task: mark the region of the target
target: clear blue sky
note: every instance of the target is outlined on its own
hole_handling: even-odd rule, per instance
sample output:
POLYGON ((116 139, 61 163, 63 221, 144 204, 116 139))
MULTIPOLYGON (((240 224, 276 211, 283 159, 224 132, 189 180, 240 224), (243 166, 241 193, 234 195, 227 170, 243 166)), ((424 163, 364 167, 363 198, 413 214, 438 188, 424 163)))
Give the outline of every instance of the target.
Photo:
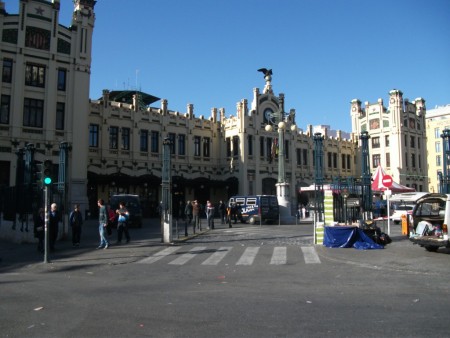
MULTIPOLYGON (((285 109, 296 108, 298 127, 305 129, 306 125, 328 124, 333 128, 351 132, 350 101, 355 98, 365 101, 374 102, 381 97, 387 105, 388 92, 393 88, 402 90, 406 99, 425 98, 428 109, 450 103, 450 0, 444 0, 228 0, 98 0, 95 8, 96 16, 90 97, 99 99, 103 89, 118 90, 136 88, 169 101, 169 109, 185 113, 188 102, 194 104, 195 116, 209 116, 212 107, 225 108, 227 115, 235 114, 237 102, 245 98, 251 104, 254 87, 264 88, 263 74, 256 70, 262 67, 273 69, 272 85, 276 94, 285 93, 285 109)), ((72 0, 61 0, 61 23, 69 26, 73 5, 72 0)), ((17 13, 18 0, 6 0, 6 10, 11 13, 17 13)))

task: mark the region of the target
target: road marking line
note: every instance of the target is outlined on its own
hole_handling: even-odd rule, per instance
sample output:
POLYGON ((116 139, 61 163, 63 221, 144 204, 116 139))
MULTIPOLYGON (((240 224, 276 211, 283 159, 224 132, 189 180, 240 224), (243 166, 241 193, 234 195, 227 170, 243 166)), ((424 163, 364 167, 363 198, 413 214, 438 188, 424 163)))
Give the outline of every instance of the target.
POLYGON ((275 247, 273 251, 273 254, 271 259, 270 264, 277 265, 282 265, 287 263, 287 248, 285 247, 275 247))
POLYGON ((314 247, 310 246, 308 247, 301 247, 302 253, 303 251, 304 259, 306 264, 317 264, 321 263, 320 259, 316 252, 314 247))
POLYGON ((210 257, 203 262, 202 261, 202 265, 216 265, 231 251, 232 247, 220 247, 217 251, 213 253, 210 257))
POLYGON ((173 253, 182 247, 169 247, 156 253, 154 255, 147 258, 141 260, 136 263, 149 264, 150 264, 155 262, 173 253))
POLYGON ((194 247, 193 249, 170 262, 167 264, 176 265, 182 265, 186 263, 193 258, 200 252, 198 251, 202 251, 206 250, 206 247, 194 247))
POLYGON ((260 248, 258 247, 248 247, 240 258, 236 264, 237 265, 251 265, 253 262, 260 248))

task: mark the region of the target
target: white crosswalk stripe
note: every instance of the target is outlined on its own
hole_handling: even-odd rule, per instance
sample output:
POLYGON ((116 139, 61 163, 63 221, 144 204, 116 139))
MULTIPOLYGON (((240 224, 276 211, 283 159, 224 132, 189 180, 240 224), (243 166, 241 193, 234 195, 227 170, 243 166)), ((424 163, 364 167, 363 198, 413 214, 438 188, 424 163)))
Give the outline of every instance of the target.
POLYGON ((260 248, 261 247, 247 247, 242 255, 236 264, 237 265, 252 265, 256 256, 257 255, 260 248))
POLYGON ((314 247, 301 247, 302 252, 303 252, 305 263, 310 264, 314 264, 321 263, 320 259, 316 252, 314 247))
POLYGON ((158 252, 152 256, 149 257, 142 260, 138 261, 138 263, 149 264, 153 263, 177 251, 181 247, 169 247, 165 249, 159 252, 158 252))
MULTIPOLYGON (((180 266, 186 264, 198 255, 210 255, 199 264, 206 266, 216 266, 224 261, 228 264, 234 264, 238 266, 249 266, 253 264, 257 256, 263 248, 263 256, 267 255, 269 247, 259 247, 254 246, 250 247, 246 247, 239 257, 237 261, 232 263, 229 262, 230 258, 227 258, 231 251, 241 251, 240 247, 225 246, 217 248, 210 248, 203 246, 196 246, 186 252, 176 252, 184 247, 178 246, 176 247, 169 247, 157 252, 151 256, 137 262, 141 264, 152 264, 163 259, 168 260, 170 256, 172 259, 165 264, 180 266), (174 259, 172 255, 176 253, 178 257, 174 259)), ((271 249, 271 256, 269 264, 281 266, 287 264, 288 258, 288 252, 297 252, 293 249, 290 249, 286 246, 276 246, 271 249)), ((320 264, 321 262, 314 246, 302 246, 300 247, 303 258, 305 264, 320 264)), ((298 259, 293 258, 292 262, 298 262, 298 259)), ((294 246, 289 247, 294 249, 294 246)), ((236 257, 235 255, 230 257, 236 257)))
POLYGON ((217 251, 213 253, 210 257, 203 262, 202 261, 202 265, 216 265, 231 251, 232 247, 220 247, 217 251))
POLYGON ((275 265, 281 265, 286 264, 287 260, 287 248, 285 247, 274 247, 274 249, 273 254, 271 259, 270 264, 275 265))
POLYGON ((169 264, 174 265, 183 265, 192 259, 200 252, 206 250, 206 247, 195 247, 188 252, 182 255, 176 259, 170 262, 169 263, 169 264))

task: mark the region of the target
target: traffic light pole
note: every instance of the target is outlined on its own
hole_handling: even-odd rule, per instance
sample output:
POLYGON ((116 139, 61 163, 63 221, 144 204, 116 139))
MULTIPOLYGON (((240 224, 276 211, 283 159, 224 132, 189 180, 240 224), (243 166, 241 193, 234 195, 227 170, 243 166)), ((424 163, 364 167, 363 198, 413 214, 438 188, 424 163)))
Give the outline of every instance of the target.
POLYGON ((45 236, 44 245, 45 249, 44 254, 44 263, 49 263, 48 255, 49 247, 49 222, 48 203, 48 186, 45 186, 44 189, 45 212, 45 236))

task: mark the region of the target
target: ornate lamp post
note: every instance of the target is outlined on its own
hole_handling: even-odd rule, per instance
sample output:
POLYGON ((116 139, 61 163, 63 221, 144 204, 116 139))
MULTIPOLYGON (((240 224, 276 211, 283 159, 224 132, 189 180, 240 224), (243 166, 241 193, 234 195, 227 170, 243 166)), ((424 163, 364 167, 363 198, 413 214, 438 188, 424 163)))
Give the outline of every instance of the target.
MULTIPOLYGON (((290 223, 294 222, 294 218, 291 214, 291 210, 289 196, 290 198, 289 184, 286 180, 285 165, 284 138, 284 134, 287 127, 283 119, 284 114, 282 110, 282 102, 280 108, 277 113, 273 114, 274 120, 269 120, 269 124, 265 128, 266 132, 270 132, 277 128, 278 134, 278 142, 279 146, 278 159, 278 178, 276 186, 277 193, 277 197, 280 209, 280 219, 282 223, 290 223)), ((295 124, 291 125, 291 130, 293 131, 297 130, 295 124)))

